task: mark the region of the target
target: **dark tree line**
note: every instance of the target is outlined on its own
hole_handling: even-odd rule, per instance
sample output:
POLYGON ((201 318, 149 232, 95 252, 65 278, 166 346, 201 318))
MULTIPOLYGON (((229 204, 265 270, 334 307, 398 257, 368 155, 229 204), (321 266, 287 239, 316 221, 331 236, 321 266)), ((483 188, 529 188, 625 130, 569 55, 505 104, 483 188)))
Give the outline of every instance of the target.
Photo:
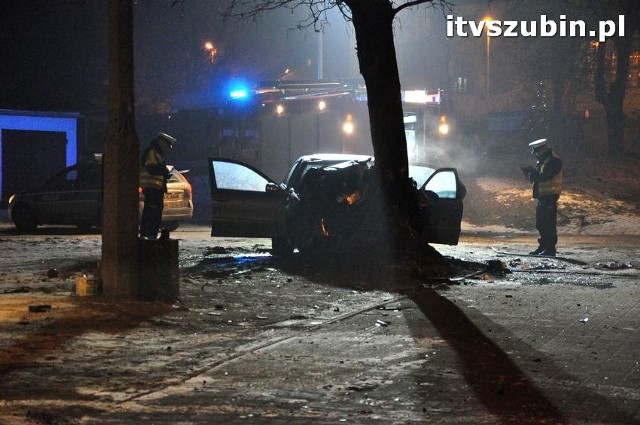
POLYGON ((608 134, 609 152, 613 154, 622 154, 625 125, 625 115, 623 104, 627 89, 630 63, 629 58, 634 46, 633 42, 634 36, 640 29, 640 8, 635 0, 610 0, 606 1, 589 2, 594 14, 599 19, 607 19, 616 20, 619 15, 625 15, 625 37, 613 37, 602 43, 598 43, 595 79, 595 99, 604 106, 606 117, 608 134), (615 53, 615 74, 611 81, 607 80, 606 51, 610 45, 615 53))
POLYGON ((544 115, 546 120, 545 126, 553 137, 558 137, 566 111, 571 109, 571 101, 576 94, 590 90, 594 99, 603 106, 606 119, 608 152, 613 155, 622 154, 624 149, 625 115, 623 104, 627 90, 630 65, 629 58, 635 48, 634 37, 640 29, 640 11, 635 0, 566 0, 562 2, 550 0, 515 0, 508 3, 510 18, 521 19, 536 19, 544 13, 552 19, 563 15, 572 20, 583 20, 589 29, 598 28, 600 22, 609 21, 619 23, 619 15, 624 15, 625 33, 623 37, 614 36, 601 43, 590 37, 559 37, 515 38, 508 43, 516 78, 540 91, 541 86, 548 91, 550 103, 544 115))

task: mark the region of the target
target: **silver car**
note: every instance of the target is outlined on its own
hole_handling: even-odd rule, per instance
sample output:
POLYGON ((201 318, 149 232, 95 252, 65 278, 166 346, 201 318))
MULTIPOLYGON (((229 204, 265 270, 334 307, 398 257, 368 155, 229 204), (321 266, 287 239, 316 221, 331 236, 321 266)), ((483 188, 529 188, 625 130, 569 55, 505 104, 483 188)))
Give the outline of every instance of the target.
MULTIPOLYGON (((279 184, 255 168, 237 161, 219 158, 210 158, 209 162, 212 202, 212 236, 251 237, 271 237, 274 254, 288 255, 296 248, 301 251, 309 251, 317 247, 326 246, 339 239, 349 237, 362 221, 369 208, 367 201, 374 179, 370 178, 374 164, 374 158, 366 155, 336 154, 304 155, 294 162, 283 183, 279 184)), ((454 168, 434 169, 426 166, 412 165, 409 173, 415 184, 417 202, 414 214, 416 231, 428 242, 457 245, 460 233, 463 207, 462 200, 467 192, 454 168)))

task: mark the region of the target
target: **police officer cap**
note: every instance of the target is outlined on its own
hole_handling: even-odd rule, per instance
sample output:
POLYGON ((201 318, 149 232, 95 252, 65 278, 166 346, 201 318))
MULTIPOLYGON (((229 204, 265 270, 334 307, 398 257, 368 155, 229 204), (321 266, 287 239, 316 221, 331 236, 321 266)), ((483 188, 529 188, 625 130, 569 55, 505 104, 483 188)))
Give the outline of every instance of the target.
POLYGON ((164 141, 171 147, 173 147, 173 145, 176 141, 177 140, 173 137, 165 133, 159 133, 156 138, 156 140, 160 141, 164 141))
POLYGON ((527 145, 531 148, 533 149, 531 150, 539 150, 546 147, 547 145, 547 139, 545 138, 541 139, 539 139, 532 142, 527 145))

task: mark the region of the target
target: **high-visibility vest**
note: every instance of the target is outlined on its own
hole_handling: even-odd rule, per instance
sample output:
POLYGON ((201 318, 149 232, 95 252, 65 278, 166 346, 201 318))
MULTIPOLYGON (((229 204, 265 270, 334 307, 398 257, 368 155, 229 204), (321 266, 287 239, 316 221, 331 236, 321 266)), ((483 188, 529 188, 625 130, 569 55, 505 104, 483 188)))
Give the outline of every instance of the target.
MULTIPOLYGON (((562 190, 563 178, 563 173, 561 169, 558 173, 553 176, 550 180, 546 181, 542 181, 538 182, 538 190, 537 192, 538 196, 544 196, 556 194, 560 194, 562 190)), ((543 173, 545 168, 551 159, 553 157, 549 156, 543 163, 540 168, 540 173, 543 173)))
POLYGON ((147 171, 146 166, 151 165, 165 165, 162 157, 155 149, 148 149, 145 158, 141 162, 139 181, 140 187, 148 187, 163 190, 165 183, 165 174, 160 175, 151 174, 147 171))

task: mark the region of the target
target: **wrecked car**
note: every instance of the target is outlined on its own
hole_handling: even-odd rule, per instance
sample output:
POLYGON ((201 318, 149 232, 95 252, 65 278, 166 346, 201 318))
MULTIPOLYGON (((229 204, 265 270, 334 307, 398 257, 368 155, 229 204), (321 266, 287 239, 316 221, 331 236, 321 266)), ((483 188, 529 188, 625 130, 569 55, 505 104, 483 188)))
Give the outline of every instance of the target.
MULTIPOLYGON (((366 155, 340 154, 316 154, 299 157, 292 165, 283 182, 279 184, 254 167, 231 159, 209 158, 209 168, 212 204, 212 236, 245 237, 263 237, 272 239, 272 249, 275 255, 285 256, 297 249, 302 252, 307 252, 319 247, 328 246, 341 238, 348 238, 362 222, 369 209, 368 201, 376 191, 374 157, 366 155)), ((467 192, 454 168, 435 169, 419 165, 411 165, 409 172, 415 192, 415 198, 412 224, 420 236, 428 242, 454 245, 458 244, 463 207, 462 200, 467 192)))

